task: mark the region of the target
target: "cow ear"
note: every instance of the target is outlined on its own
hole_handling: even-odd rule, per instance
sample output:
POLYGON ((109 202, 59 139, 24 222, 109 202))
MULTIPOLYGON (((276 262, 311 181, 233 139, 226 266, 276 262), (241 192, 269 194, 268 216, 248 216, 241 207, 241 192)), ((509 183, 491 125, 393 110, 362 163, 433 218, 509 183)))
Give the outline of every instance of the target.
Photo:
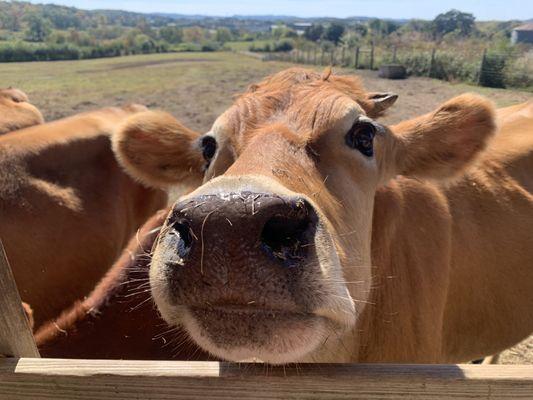
POLYGON ((370 104, 370 108, 367 113, 369 117, 374 118, 382 114, 395 103, 398 98, 397 94, 385 92, 386 93, 379 93, 368 93, 367 98, 367 104, 370 104))
POLYGON ((171 115, 160 111, 148 111, 136 114, 127 119, 112 136, 113 149, 119 162, 131 176, 148 186, 162 188, 177 184, 191 186, 197 186, 201 183, 206 162, 203 157, 199 139, 201 135, 187 128, 171 115))
POLYGON ((440 179, 452 177, 466 168, 486 146, 490 138, 495 133, 495 114, 493 104, 481 96, 471 94, 465 94, 454 98, 441 105, 436 111, 391 127, 396 140, 394 156, 397 173, 406 176, 415 176, 421 178, 440 179))

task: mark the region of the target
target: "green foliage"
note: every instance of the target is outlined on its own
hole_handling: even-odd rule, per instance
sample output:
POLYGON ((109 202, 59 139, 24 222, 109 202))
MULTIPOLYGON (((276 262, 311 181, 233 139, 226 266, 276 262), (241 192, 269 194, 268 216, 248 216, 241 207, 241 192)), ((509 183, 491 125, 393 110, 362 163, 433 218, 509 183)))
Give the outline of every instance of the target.
POLYGON ((323 37, 325 40, 333 42, 336 45, 340 42, 341 38, 344 33, 345 29, 343 25, 336 23, 331 23, 326 29, 324 33, 323 37))
POLYGON ((50 21, 34 13, 28 15, 24 18, 27 23, 26 38, 28 41, 35 42, 41 42, 45 41, 50 34, 52 30, 50 21))
POLYGON ((322 24, 312 24, 311 26, 307 27, 306 28, 304 32, 304 36, 306 39, 311 41, 316 42, 320 40, 324 33, 324 28, 322 24))
POLYGON ((452 32, 457 32, 460 36, 465 37, 471 34, 475 27, 475 18, 472 14, 466 13, 454 9, 444 13, 440 14, 433 20, 433 31, 438 38, 452 32))
POLYGON ((231 32, 228 28, 222 27, 223 28, 218 28, 215 35, 216 41, 223 44, 232 40, 233 36, 231 32))
POLYGON ((272 43, 266 42, 262 44, 256 45, 258 44, 252 44, 249 48, 250 51, 255 52, 286 52, 290 51, 294 49, 294 42, 289 39, 282 40, 276 41, 272 43))
POLYGON ((183 40, 183 30, 175 26, 165 26, 167 27, 162 27, 159 31, 160 38, 171 44, 177 44, 182 42, 183 40))
POLYGON ((374 19, 369 22, 368 26, 372 31, 375 36, 385 36, 390 34, 396 31, 401 26, 397 23, 392 21, 379 19, 374 19))

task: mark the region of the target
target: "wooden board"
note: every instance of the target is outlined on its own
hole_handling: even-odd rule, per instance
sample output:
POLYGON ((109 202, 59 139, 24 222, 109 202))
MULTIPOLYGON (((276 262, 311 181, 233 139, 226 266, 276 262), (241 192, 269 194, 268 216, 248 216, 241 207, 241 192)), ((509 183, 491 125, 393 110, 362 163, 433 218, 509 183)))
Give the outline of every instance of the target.
POLYGON ((240 364, 209 362, 116 361, 40 359, 0 359, 0 398, 19 399, 124 399, 278 399, 413 399, 533 399, 533 366, 461 365, 444 365, 324 364, 304 364, 287 367, 273 367, 260 364, 240 364))
POLYGON ((0 241, 0 356, 31 357, 40 357, 34 341, 33 336, 25 315, 22 304, 1 240, 0 241))

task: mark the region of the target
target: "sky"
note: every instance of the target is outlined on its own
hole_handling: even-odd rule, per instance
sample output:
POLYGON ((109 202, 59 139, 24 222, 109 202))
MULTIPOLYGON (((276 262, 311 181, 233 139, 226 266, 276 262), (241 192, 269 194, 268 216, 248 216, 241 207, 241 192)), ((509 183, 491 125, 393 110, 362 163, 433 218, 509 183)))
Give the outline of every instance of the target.
POLYGON ((48 0, 29 0, 33 3, 51 3, 72 6, 84 9, 117 9, 149 13, 156 12, 187 14, 196 14, 216 16, 247 15, 286 15, 306 17, 322 17, 326 16, 335 17, 364 16, 384 18, 411 18, 432 19, 440 13, 455 8, 465 12, 473 13, 478 20, 503 20, 516 19, 525 20, 533 18, 533 0, 527 0, 377 0, 198 0, 191 1, 177 0, 48 0))

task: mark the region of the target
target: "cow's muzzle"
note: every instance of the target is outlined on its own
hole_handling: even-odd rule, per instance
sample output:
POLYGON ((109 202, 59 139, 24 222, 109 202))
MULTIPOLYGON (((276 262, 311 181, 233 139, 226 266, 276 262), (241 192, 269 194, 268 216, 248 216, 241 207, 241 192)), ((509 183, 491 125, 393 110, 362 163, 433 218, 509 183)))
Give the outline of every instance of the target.
POLYGON ((162 314, 169 323, 183 324, 194 340, 207 350, 223 358, 237 360, 255 357, 275 363, 295 360, 322 342, 328 333, 327 325, 338 315, 347 315, 345 310, 334 314, 339 295, 338 279, 325 276, 325 272, 338 269, 336 255, 329 257, 324 254, 334 248, 331 244, 324 246, 330 239, 317 212, 311 203, 303 196, 241 191, 233 193, 205 194, 189 198, 175 204, 162 230, 154 252, 150 274, 153 295, 162 314), (328 306, 333 298, 336 306, 328 306))

